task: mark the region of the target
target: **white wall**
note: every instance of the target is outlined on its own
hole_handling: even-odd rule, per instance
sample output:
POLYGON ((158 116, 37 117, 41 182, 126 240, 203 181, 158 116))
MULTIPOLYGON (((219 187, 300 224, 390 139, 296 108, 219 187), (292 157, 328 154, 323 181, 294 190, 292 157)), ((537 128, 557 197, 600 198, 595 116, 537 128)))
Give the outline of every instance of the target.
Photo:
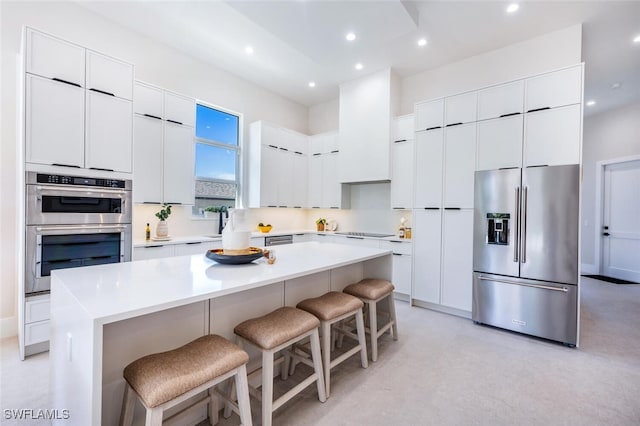
POLYGON ((587 269, 591 269, 595 273, 599 260, 595 258, 595 248, 596 242, 595 229, 601 225, 595 223, 596 212, 600 207, 596 205, 596 162, 640 155, 640 103, 594 115, 585 117, 583 132, 583 161, 582 206, 581 262, 587 269))
POLYGON ((308 127, 309 135, 313 135, 337 130, 339 127, 339 98, 335 98, 335 99, 319 104, 310 107, 308 117, 308 127))
MULTIPOLYGON (((135 77, 140 79, 244 114, 244 133, 248 139, 248 125, 261 118, 307 134, 308 108, 279 96, 261 87, 181 53, 171 48, 109 21, 72 2, 0 2, 1 35, 2 41, 1 86, 2 90, 0 119, 2 123, 1 173, 0 196, 2 200, 2 218, 0 222, 1 248, 5 255, 0 256, 1 268, 0 337, 16 333, 16 320, 17 259, 14 255, 18 239, 17 220, 15 208, 18 188, 14 184, 19 167, 15 160, 17 151, 16 126, 17 107, 16 90, 16 56, 19 52, 22 26, 27 25, 135 64, 135 77)), ((174 226, 207 231, 207 222, 179 223, 181 219, 189 222, 188 216, 179 214, 174 217, 174 226)), ((299 213, 300 220, 304 221, 304 213, 299 213)))

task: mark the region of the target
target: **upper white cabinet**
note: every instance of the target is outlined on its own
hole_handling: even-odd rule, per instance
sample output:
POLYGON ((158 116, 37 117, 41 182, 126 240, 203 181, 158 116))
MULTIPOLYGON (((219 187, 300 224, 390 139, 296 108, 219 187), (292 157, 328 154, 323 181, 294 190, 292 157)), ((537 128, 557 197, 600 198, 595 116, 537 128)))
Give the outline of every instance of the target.
POLYGON ((339 165, 340 181, 346 183, 387 180, 391 179, 390 166, 390 158, 391 120, 396 108, 394 103, 395 97, 392 93, 392 88, 396 86, 396 80, 391 70, 387 69, 351 82, 345 83, 340 86, 339 124, 339 141, 340 161, 339 165))
POLYGON ((170 122, 187 126, 195 127, 195 99, 165 91, 164 96, 164 119, 170 122))
POLYGON ((524 92, 524 81, 520 80, 515 82, 499 85, 478 91, 478 120, 483 120, 504 117, 510 115, 514 115, 523 112, 524 104, 523 100, 524 92))
POLYGON ((414 114, 407 115, 396 117, 392 120, 392 141, 395 142, 409 141, 414 139, 415 129, 414 118, 414 114))
POLYGON ((444 207, 463 208, 474 208, 474 177, 476 161, 476 122, 462 125, 446 128, 444 146, 445 151, 444 156, 444 190, 443 201, 444 207))
POLYGON ((415 105, 415 131, 433 130, 444 126, 444 99, 435 100, 426 102, 422 102, 415 105))
POLYGON ((568 105, 581 103, 583 87, 582 78, 582 66, 577 66, 549 73, 527 79, 525 85, 525 111, 529 112, 535 110, 546 108, 551 108, 568 105))
POLYGON ((26 109, 25 113, 26 161, 34 163, 54 164, 77 167, 84 167, 84 131, 85 89, 33 75, 26 74, 26 109))
POLYGON ((348 208, 346 193, 343 194, 342 185, 339 180, 340 157, 341 153, 336 149, 338 136, 337 132, 329 132, 308 137, 310 153, 308 160, 309 169, 308 174, 308 207, 315 208, 348 208))
POLYGON ((502 168, 518 167, 522 167, 522 146, 523 124, 523 114, 481 121, 477 123, 478 128, 477 135, 477 170, 490 170, 502 168))
POLYGON ((436 208, 442 206, 442 189, 444 141, 444 132, 442 128, 438 128, 430 131, 416 133, 415 146, 415 161, 414 208, 436 208))
POLYGON ((524 152, 524 166, 575 164, 580 163, 581 117, 581 104, 539 111, 526 114, 525 121, 524 152))
POLYGON ((25 105, 26 162, 49 165, 56 165, 132 173, 133 127, 133 109, 131 104, 133 80, 133 65, 101 54, 69 42, 26 28, 25 51, 26 82, 25 105))
POLYGON ((137 203, 161 203, 163 199, 163 122, 159 119, 136 114, 134 118, 134 158, 135 160, 133 201, 137 203))
POLYGON ((26 28, 26 72, 51 79, 63 81, 81 87, 85 87, 85 48, 42 33, 29 28, 26 28))
POLYGON ((163 168, 164 172, 163 181, 163 202, 171 204, 194 204, 194 169, 195 165, 194 146, 194 129, 191 127, 169 122, 164 122, 163 158, 163 168))
POLYGON ((158 88, 138 82, 136 82, 134 86, 134 95, 133 104, 135 113, 159 119, 164 118, 163 107, 163 102, 164 92, 162 89, 158 88))
POLYGON ((323 186, 323 157, 320 153, 316 153, 309 156, 308 162, 309 166, 308 181, 308 207, 315 208, 320 208, 324 206, 322 184, 323 186))
POLYGON ((393 142, 391 147, 392 167, 391 190, 391 207, 395 209, 409 209, 413 207, 414 154, 414 114, 394 118, 393 123, 393 142))
POLYGON ((112 95, 123 99, 132 100, 133 96, 133 65, 101 54, 87 49, 86 56, 86 88, 90 90, 112 95))
POLYGON ((444 122, 445 126, 474 122, 477 120, 477 92, 471 92, 445 98, 445 109, 444 122))

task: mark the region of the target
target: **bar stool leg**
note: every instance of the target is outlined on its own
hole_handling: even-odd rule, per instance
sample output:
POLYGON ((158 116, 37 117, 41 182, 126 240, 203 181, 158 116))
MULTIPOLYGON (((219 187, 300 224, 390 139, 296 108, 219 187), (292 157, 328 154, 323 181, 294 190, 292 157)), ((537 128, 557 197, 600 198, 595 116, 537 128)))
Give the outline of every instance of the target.
POLYGON ((376 363, 378 356, 378 348, 377 341, 378 337, 377 320, 377 312, 376 301, 368 301, 367 304, 368 304, 370 328, 370 333, 372 349, 372 361, 376 363))
POLYGON ((209 398, 209 425, 213 426, 217 424, 219 420, 218 409, 219 409, 218 404, 218 400, 214 390, 215 385, 208 390, 209 398))
POLYGON ((314 370, 317 376, 317 387, 319 400, 324 403, 326 401, 326 397, 322 364, 321 358, 321 354, 318 329, 316 327, 313 331, 310 337, 313 364, 314 366, 314 370))
POLYGON ((389 296, 389 304, 390 318, 393 323, 391 330, 392 330, 392 336, 394 341, 397 341, 398 339, 397 322, 396 317, 395 302, 393 297, 393 293, 392 292, 389 296))
POLYGON ((248 382, 246 369, 246 365, 238 367, 235 377, 235 381, 237 392, 237 396, 240 414, 240 418, 242 426, 252 426, 252 422, 250 404, 250 400, 248 390, 248 382))
POLYGON ((129 383, 125 381, 125 385, 123 403, 120 420, 120 426, 131 426, 133 422, 134 409, 135 409, 136 396, 134 392, 129 383))
POLYGON ((356 314, 356 324, 358 337, 358 341, 361 348, 360 355, 361 353, 361 364, 363 368, 368 368, 368 358, 366 346, 366 337, 364 323, 362 308, 361 310, 360 308, 356 314))
POLYGON ((322 321, 321 325, 322 331, 322 340, 321 344, 322 348, 322 358, 326 396, 327 399, 330 395, 330 386, 331 354, 331 325, 326 321, 322 321))
POLYGON ((162 409, 154 408, 149 408, 146 412, 146 421, 145 426, 160 426, 162 425, 162 421, 163 415, 162 409))
POLYGON ((272 422, 273 386, 274 356, 274 352, 266 350, 262 354, 262 422, 263 426, 271 426, 272 422))

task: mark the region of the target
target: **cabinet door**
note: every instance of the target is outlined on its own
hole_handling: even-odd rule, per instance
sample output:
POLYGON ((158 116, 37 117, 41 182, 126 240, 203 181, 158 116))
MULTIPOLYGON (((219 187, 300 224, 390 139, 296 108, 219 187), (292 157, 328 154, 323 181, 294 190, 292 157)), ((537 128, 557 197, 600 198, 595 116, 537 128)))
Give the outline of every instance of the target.
POLYGON ((67 84, 31 75, 26 75, 26 112, 25 116, 26 162, 45 164, 56 164, 80 167, 84 167, 84 89, 67 84))
POLYGON ((323 191, 322 186, 323 179, 322 178, 322 165, 323 155, 317 154, 309 156, 308 192, 308 206, 312 208, 317 208, 324 207, 322 203, 322 195, 323 191))
POLYGON ((445 118, 444 120, 445 126, 453 124, 476 122, 477 118, 477 92, 471 92, 446 98, 445 99, 445 118))
POLYGON ((260 171, 261 175, 260 180, 260 207, 278 207, 278 169, 279 155, 278 148, 263 145, 261 148, 261 158, 260 171))
POLYGON ((441 207, 442 203, 443 156, 443 151, 444 133, 442 129, 437 129, 429 131, 416 133, 415 148, 415 170, 414 207, 418 208, 431 207, 441 207))
POLYGON ((393 257, 393 261, 392 282, 395 288, 395 292, 407 295, 411 295, 411 282, 412 260, 412 256, 394 253, 393 257))
POLYGON ((336 236, 334 242, 341 244, 354 246, 365 247, 370 247, 379 248, 379 241, 376 239, 369 239, 361 237, 353 236, 336 236))
POLYGON ((526 104, 525 111, 529 111, 542 108, 551 108, 580 103, 582 98, 582 66, 577 66, 570 68, 550 73, 527 79, 525 85, 526 94, 525 92, 526 104))
POLYGON ((523 114, 519 115, 489 120, 478 122, 477 147, 478 151, 477 160, 477 170, 490 170, 502 168, 518 167, 522 167, 523 123, 523 114))
POLYGON ((164 98, 164 116, 165 120, 191 127, 195 127, 195 101, 194 99, 171 93, 165 91, 164 98))
POLYGON ((443 305, 470 312, 472 307, 473 247, 473 210, 445 210, 443 219, 442 278, 442 297, 441 301, 443 305))
POLYGON ((444 145, 445 149, 444 160, 444 190, 443 203, 445 207, 468 208, 473 208, 474 186, 474 176, 476 160, 476 123, 467 124, 448 128, 445 131, 445 140, 444 145))
POLYGON ((325 138, 326 137, 322 134, 318 134, 320 135, 314 135, 309 137, 308 142, 308 152, 310 155, 319 154, 323 152, 323 142, 325 138))
POLYGON ((133 261, 141 260, 162 258, 166 257, 170 257, 174 255, 174 245, 147 245, 149 246, 135 247, 133 250, 133 261))
POLYGON ((291 182, 293 194, 292 203, 293 207, 301 208, 307 206, 308 178, 308 174, 309 170, 308 165, 307 156, 302 154, 294 153, 293 156, 293 181, 291 182))
POLYGON ((479 91, 478 94, 478 120, 490 119, 523 112, 524 104, 524 81, 520 80, 515 82, 504 84, 479 91))
POLYGON ((427 302, 439 304, 440 302, 441 262, 441 218, 442 214, 440 209, 430 210, 419 210, 415 209, 413 219, 413 233, 414 255, 415 262, 413 262, 414 270, 414 275, 413 298, 427 302))
POLYGON ((323 178, 322 187, 322 191, 323 207, 334 208, 341 208, 341 185, 338 176, 338 152, 331 153, 322 155, 322 174, 323 178))
POLYGON ((161 118, 163 117, 163 90, 139 83, 134 84, 134 96, 133 101, 134 113, 161 118))
POLYGON ((397 117, 393 118, 393 135, 392 140, 393 142, 413 140, 414 138, 415 131, 414 114, 397 117))
POLYGON ((392 144, 392 169, 391 192, 391 207, 395 209, 410 209, 413 205, 413 175, 414 153, 414 142, 410 140, 403 142, 397 142, 392 144))
POLYGON ((163 199, 163 120, 143 116, 136 114, 134 118, 134 176, 133 201, 137 203, 151 202, 156 203, 161 203, 163 199))
POLYGON ((299 243, 312 241, 312 236, 309 234, 294 234, 293 237, 293 243, 299 243))
POLYGON ((325 133, 322 139, 321 152, 328 153, 335 152, 339 149, 338 136, 338 132, 331 132, 329 133, 325 133))
POLYGON ((44 34, 27 28, 26 35, 26 72, 53 79, 59 79, 77 85, 81 87, 85 87, 85 48, 44 34))
POLYGON ((279 149, 277 155, 276 171, 277 175, 277 191, 278 195, 277 199, 278 201, 277 205, 280 207, 293 207, 293 191, 294 167, 293 163, 295 154, 287 150, 279 149))
POLYGON ((415 108, 415 131, 420 131, 443 127, 444 119, 444 99, 441 99, 433 101, 417 104, 415 108))
POLYGON ((86 87, 90 90, 96 90, 112 94, 117 97, 129 100, 133 100, 133 65, 95 52, 87 49, 86 65, 87 63, 87 72, 86 87))
POLYGON ((164 122, 164 155, 163 159, 164 169, 164 174, 163 185, 164 189, 163 196, 164 202, 172 204, 194 204, 194 145, 193 128, 172 123, 164 122))
POLYGON ((86 126, 85 149, 85 167, 98 169, 132 173, 132 131, 133 123, 132 102, 130 101, 92 91, 86 91, 86 126))
POLYGON ((526 114, 525 121, 524 156, 524 167, 544 165, 576 164, 580 162, 581 107, 578 103, 577 105, 568 106, 526 114))

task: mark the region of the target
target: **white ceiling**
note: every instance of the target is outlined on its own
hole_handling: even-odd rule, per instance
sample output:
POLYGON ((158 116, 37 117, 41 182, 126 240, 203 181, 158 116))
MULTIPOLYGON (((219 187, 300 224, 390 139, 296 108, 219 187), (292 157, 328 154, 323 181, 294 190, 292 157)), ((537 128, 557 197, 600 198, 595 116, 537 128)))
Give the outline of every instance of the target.
POLYGON ((85 7, 125 26, 307 106, 338 97, 338 84, 390 66, 401 76, 410 75, 579 23, 583 23, 583 59, 586 64, 585 98, 598 100, 595 107, 586 109, 586 113, 600 111, 632 102, 640 102, 640 44, 631 42, 640 32, 640 1, 549 1, 521 2, 519 11, 509 16, 505 11, 508 2, 468 1, 310 1, 300 0, 278 1, 104 1, 79 2, 85 7), (349 30, 358 34, 355 42, 347 42, 344 37, 349 30), (423 36, 429 44, 421 49, 415 42, 423 36), (247 55, 244 50, 247 45, 254 47, 254 55, 247 55), (364 65, 362 72, 354 69, 356 61, 364 65), (609 87, 616 81, 622 86, 614 91, 609 87), (308 81, 316 81, 316 88, 308 88, 308 81))

